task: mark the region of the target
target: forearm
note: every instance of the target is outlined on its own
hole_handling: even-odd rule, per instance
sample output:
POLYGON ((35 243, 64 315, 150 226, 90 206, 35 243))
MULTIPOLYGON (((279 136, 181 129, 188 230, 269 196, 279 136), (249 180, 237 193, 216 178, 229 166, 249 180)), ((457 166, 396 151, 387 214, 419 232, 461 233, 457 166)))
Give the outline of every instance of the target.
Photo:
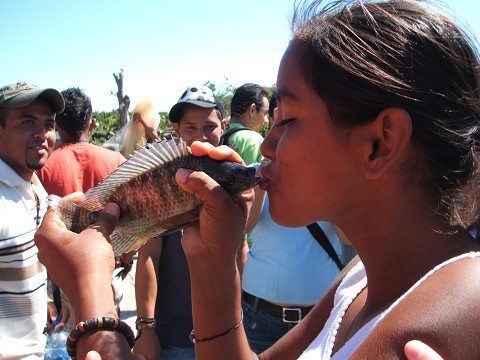
MULTIPOLYGON (((113 292, 110 281, 89 282, 95 285, 91 290, 86 286, 81 289, 83 290, 78 292, 79 295, 72 301, 75 312, 75 318, 77 323, 91 318, 108 317, 118 319, 113 297, 113 292)), ((133 357, 128 343, 125 336, 118 332, 104 331, 88 331, 81 335, 77 343, 76 349, 77 359, 83 359, 88 351, 95 350, 100 353, 103 360, 108 359, 129 359, 133 357)))
POLYGON ((159 244, 155 240, 157 239, 153 239, 139 249, 138 254, 135 281, 135 289, 137 312, 137 318, 154 318, 155 305, 157 294, 157 286, 156 267, 158 263, 156 254, 150 251, 154 251, 153 245, 158 248, 159 244))
POLYGON ((245 239, 242 243, 237 253, 237 259, 236 257, 237 267, 241 278, 245 264, 247 260, 248 254, 248 249, 249 251, 247 240, 245 239))
MULTIPOLYGON (((202 257, 189 258, 189 264, 191 273, 193 320, 195 336, 198 339, 211 338, 223 333, 230 329, 240 322, 241 316, 240 289, 240 277, 234 262, 219 264, 215 264, 214 260, 202 257)), ((195 344, 197 360, 206 359, 210 360, 221 359, 252 359, 254 355, 251 351, 242 325, 224 336, 195 344)))

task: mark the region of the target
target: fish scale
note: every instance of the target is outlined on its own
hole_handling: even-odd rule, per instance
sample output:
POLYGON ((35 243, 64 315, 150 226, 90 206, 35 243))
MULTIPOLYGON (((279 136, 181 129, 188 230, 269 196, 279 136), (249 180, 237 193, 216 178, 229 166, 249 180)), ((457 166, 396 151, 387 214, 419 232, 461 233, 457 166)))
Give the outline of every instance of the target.
POLYGON ((175 181, 175 173, 180 167, 205 172, 215 180, 233 196, 237 195, 257 185, 261 179, 255 175, 255 167, 243 165, 227 161, 214 160, 206 156, 195 157, 189 153, 185 142, 171 139, 149 144, 134 152, 133 156, 123 163, 104 180, 85 194, 84 202, 78 205, 54 195, 48 197, 49 205, 59 213, 67 226, 72 231, 79 232, 93 223, 107 203, 116 202, 120 208, 120 215, 118 223, 110 238, 114 251, 116 255, 137 249, 150 238, 180 229, 197 220, 201 202, 195 196, 182 190, 175 181))

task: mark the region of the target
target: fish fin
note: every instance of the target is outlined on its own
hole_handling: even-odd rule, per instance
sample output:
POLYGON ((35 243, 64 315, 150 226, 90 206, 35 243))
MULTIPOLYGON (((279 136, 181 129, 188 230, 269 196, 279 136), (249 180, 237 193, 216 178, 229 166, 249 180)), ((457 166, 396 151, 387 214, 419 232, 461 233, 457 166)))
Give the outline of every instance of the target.
POLYGON ((162 236, 165 236, 173 233, 177 231, 182 230, 185 228, 198 221, 198 217, 196 220, 188 223, 186 223, 182 225, 168 230, 163 233, 162 236))
POLYGON ((136 250, 142 246, 150 237, 141 236, 132 234, 128 234, 122 233, 116 230, 110 235, 110 240, 112 245, 115 256, 117 256, 132 250, 136 250))
POLYGON ((82 206, 90 210, 101 210, 108 203, 111 196, 119 187, 136 177, 157 167, 181 157, 189 155, 185 141, 177 141, 173 138, 156 142, 150 143, 134 151, 133 155, 95 187, 88 190, 85 195, 85 199, 82 206))
POLYGON ((165 229, 169 229, 164 231, 161 235, 167 235, 177 231, 181 230, 190 225, 196 222, 198 222, 200 209, 196 208, 190 211, 171 217, 168 221, 164 221, 162 225, 165 229), (176 226, 172 224, 183 224, 176 226))
POLYGON ((56 211, 61 217, 67 228, 72 231, 78 233, 80 232, 96 221, 98 218, 99 212, 92 212, 76 204, 56 195, 51 194, 47 198, 47 202, 48 206, 56 211))

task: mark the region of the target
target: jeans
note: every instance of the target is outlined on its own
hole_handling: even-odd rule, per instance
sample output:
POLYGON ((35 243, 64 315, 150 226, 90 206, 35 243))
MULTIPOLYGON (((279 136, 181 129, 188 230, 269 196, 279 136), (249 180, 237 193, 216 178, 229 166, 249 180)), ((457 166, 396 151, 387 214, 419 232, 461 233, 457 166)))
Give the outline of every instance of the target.
POLYGON ((253 305, 248 304, 242 298, 242 306, 244 317, 243 325, 251 348, 256 354, 262 353, 274 344, 285 334, 298 324, 294 323, 285 323, 282 318, 278 318, 257 309, 256 301, 253 305))
POLYGON ((160 355, 159 360, 195 360, 195 350, 193 346, 191 347, 162 347, 160 355))

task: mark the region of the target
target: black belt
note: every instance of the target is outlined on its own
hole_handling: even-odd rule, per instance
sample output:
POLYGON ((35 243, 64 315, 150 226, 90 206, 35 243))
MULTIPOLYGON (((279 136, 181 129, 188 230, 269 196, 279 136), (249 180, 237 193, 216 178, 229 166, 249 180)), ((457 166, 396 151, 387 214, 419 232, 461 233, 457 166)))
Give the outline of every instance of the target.
MULTIPOLYGON (((272 303, 262 299, 258 297, 258 310, 262 311, 278 318, 281 318, 284 322, 289 323, 297 323, 309 313, 313 306, 307 307, 283 307, 272 303)), ((255 296, 250 294, 243 291, 242 296, 245 302, 252 306, 253 306, 256 298, 255 296)))

